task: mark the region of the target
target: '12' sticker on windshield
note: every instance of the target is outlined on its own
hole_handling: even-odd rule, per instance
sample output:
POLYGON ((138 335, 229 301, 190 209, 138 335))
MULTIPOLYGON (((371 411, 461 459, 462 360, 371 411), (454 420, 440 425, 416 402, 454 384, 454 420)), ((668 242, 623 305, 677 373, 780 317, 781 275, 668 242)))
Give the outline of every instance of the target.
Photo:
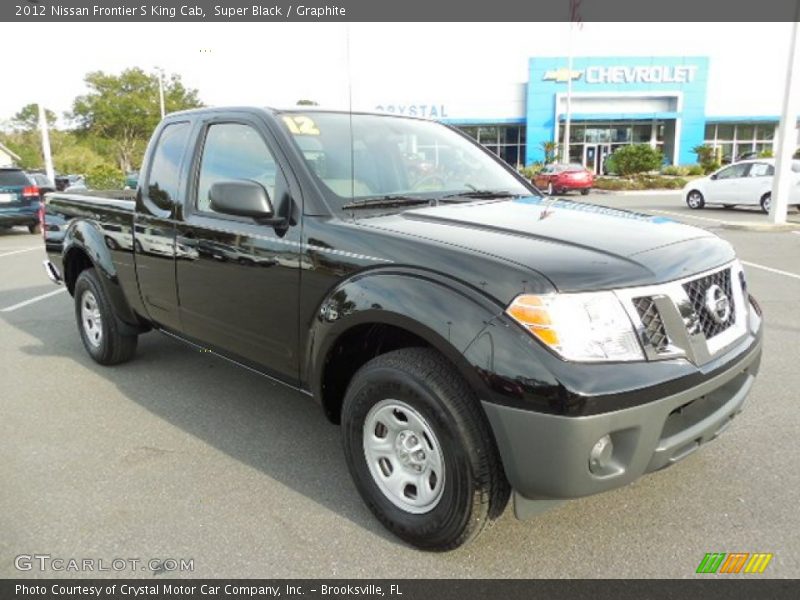
POLYGON ((320 132, 313 120, 309 117, 304 115, 292 116, 286 115, 282 118, 292 134, 297 135, 320 135, 320 132))

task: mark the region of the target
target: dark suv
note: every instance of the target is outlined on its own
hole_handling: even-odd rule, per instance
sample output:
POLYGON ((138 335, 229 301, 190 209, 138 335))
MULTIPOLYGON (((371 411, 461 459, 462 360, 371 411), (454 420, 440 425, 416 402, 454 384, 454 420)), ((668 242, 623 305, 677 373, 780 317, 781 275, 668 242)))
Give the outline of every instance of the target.
POLYGON ((5 228, 16 225, 26 225, 31 233, 40 233, 39 217, 40 197, 39 187, 35 185, 24 171, 18 168, 6 167, 0 169, 0 227, 5 228))

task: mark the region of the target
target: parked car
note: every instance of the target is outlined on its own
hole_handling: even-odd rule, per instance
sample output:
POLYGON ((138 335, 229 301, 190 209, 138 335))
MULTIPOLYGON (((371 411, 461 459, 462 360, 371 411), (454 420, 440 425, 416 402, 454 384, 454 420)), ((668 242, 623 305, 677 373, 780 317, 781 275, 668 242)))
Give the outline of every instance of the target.
POLYGON ((55 183, 57 191, 64 191, 71 187, 78 189, 85 189, 84 176, 82 175, 71 174, 69 175, 57 175, 55 178, 55 183))
POLYGON ((594 174, 579 163, 565 164, 556 163, 547 165, 533 178, 532 182, 541 190, 545 190, 548 195, 562 194, 571 190, 579 190, 583 195, 587 195, 594 184, 594 174))
POLYGON ((56 185, 48 178, 46 174, 38 172, 28 172, 27 174, 32 183, 38 187, 39 191, 40 199, 44 199, 45 194, 56 191, 56 185))
POLYGON ((138 185, 139 171, 131 171, 125 174, 124 186, 123 189, 130 189, 135 190, 138 185))
POLYGON ((26 225, 31 233, 40 233, 39 217, 40 199, 40 193, 39 189, 22 169, 10 167, 1 167, 0 172, 0 227, 7 228, 16 225, 26 225))
MULTIPOLYGON (((423 549, 448 550, 468 542, 503 512, 512 493, 516 516, 525 519, 563 500, 611 490, 677 462, 721 434, 741 410, 758 371, 762 345, 761 311, 748 293, 743 270, 730 245, 709 231, 646 215, 565 200, 549 201, 504 161, 443 124, 401 116, 294 109, 216 108, 173 113, 161 122, 148 145, 136 200, 63 193, 47 195, 45 239, 47 275, 70 290, 80 337, 88 354, 102 366, 133 359, 139 335, 157 329, 262 373, 316 400, 330 420, 340 424, 344 455, 356 488, 378 520, 402 539, 423 549), (107 223, 132 243, 106 244, 107 223), (269 268, 253 268, 247 261, 271 260, 269 268), (431 165, 422 172, 411 163, 431 165)), ((264 460, 292 461, 292 453, 264 460)))
MULTIPOLYGON (((688 206, 693 209, 701 209, 710 204, 720 204, 728 208, 739 205, 746 206, 760 206, 764 212, 768 214, 771 204, 771 190, 773 181, 775 160, 768 158, 746 160, 726 166, 704 177, 692 180, 683 188, 683 196, 688 206)), ((800 161, 793 160, 791 166, 791 185, 788 205, 800 206, 800 161)))

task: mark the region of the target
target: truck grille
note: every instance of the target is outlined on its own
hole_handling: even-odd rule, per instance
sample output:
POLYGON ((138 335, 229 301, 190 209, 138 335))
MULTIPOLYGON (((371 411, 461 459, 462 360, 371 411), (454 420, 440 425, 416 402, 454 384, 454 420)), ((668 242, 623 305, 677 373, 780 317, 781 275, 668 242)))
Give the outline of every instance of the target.
POLYGON ((737 261, 733 261, 727 265, 701 274, 660 284, 620 289, 615 291, 636 330, 647 360, 665 360, 684 357, 698 365, 705 364, 747 335, 749 321, 749 302, 741 264, 737 261))
POLYGON ((689 299, 692 309, 697 316, 699 325, 707 340, 712 338, 729 328, 736 320, 736 305, 732 302, 733 296, 731 286, 731 269, 725 269, 700 278, 684 283, 683 287, 689 299), (714 285, 718 285, 731 301, 731 315, 724 323, 718 323, 706 307, 706 294, 709 288, 714 285))
POLYGON ((656 352, 662 352, 667 349, 669 342, 666 330, 660 314, 652 297, 642 297, 634 298, 633 302, 644 328, 643 335, 656 352))

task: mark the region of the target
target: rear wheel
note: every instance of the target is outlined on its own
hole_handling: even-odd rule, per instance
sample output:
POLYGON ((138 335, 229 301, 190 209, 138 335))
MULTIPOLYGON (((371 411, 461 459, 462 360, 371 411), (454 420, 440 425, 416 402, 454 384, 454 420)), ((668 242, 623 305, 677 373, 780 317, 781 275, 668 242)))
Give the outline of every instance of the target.
POLYGON ((692 190, 687 194, 686 201, 687 205, 692 209, 702 209, 705 205, 704 197, 702 193, 696 190, 692 190))
POLYGON ((84 346, 91 357, 97 362, 104 365, 112 365, 122 363, 131 359, 136 351, 138 336, 122 334, 110 303, 94 269, 86 269, 78 276, 74 290, 76 320, 84 346))
POLYGON ((477 536, 488 521, 501 515, 508 501, 510 490, 489 425, 472 391, 449 362, 434 350, 423 348, 406 348, 379 356, 368 362, 356 373, 347 390, 342 411, 342 430, 344 451, 353 480, 365 503, 384 526, 405 541, 419 548, 440 551, 456 548, 477 536))
POLYGON ((768 192, 761 197, 760 201, 760 205, 763 212, 769 214, 771 206, 771 192, 768 192))
POLYGON ((581 194, 585 196, 589 194, 590 190, 589 188, 584 188, 586 189, 581 189, 581 194))

